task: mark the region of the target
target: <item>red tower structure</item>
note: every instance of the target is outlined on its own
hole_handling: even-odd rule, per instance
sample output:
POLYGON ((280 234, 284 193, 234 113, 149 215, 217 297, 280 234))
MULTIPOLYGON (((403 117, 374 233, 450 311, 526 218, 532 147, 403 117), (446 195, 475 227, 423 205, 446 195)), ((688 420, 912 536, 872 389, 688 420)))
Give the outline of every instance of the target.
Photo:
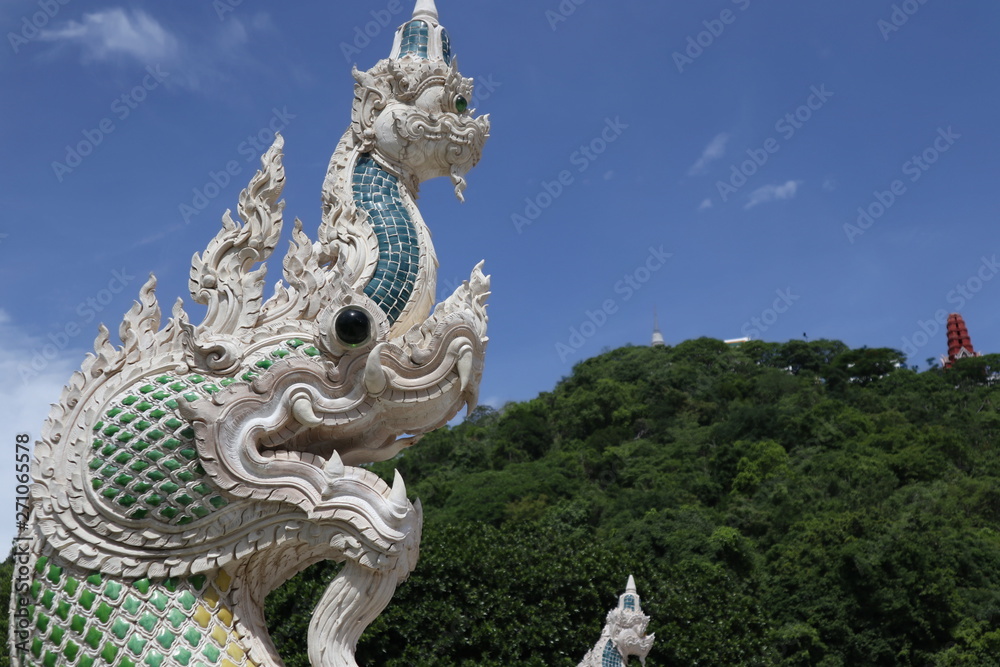
POLYGON ((943 368, 951 368, 957 359, 968 357, 976 357, 981 355, 974 350, 963 316, 957 313, 949 314, 947 325, 948 341, 948 355, 942 357, 943 368))

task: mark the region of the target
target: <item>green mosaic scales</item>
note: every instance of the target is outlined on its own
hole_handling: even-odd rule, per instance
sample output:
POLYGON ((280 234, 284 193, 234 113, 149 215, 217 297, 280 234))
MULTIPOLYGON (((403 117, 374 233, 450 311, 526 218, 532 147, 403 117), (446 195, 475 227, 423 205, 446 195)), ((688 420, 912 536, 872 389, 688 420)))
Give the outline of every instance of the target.
POLYGON ((420 504, 410 504, 398 473, 392 487, 359 465, 392 457, 465 407, 475 407, 485 354, 489 280, 478 266, 450 298, 434 306, 437 260, 414 196, 422 180, 449 175, 460 198, 467 173, 479 159, 490 123, 468 108, 473 82, 460 76, 432 0, 419 0, 413 18, 397 31, 392 55, 367 72, 357 72, 352 123, 333 155, 323 190, 323 217, 315 243, 296 219, 282 280, 264 300, 265 262, 278 243, 282 227, 283 140, 279 135, 239 201, 237 222, 227 211, 221 231, 192 262, 189 287, 195 301, 208 307, 204 321, 194 326, 178 300, 164 328, 152 275, 119 328, 122 345, 116 348, 102 325, 94 348, 53 407, 35 448, 30 524, 17 554, 11 625, 12 664, 18 667, 276 667, 282 664, 261 612, 266 594, 312 563, 329 558, 346 563, 315 610, 309 630, 309 658, 316 667, 353 667, 356 641, 417 563, 421 525, 420 504))

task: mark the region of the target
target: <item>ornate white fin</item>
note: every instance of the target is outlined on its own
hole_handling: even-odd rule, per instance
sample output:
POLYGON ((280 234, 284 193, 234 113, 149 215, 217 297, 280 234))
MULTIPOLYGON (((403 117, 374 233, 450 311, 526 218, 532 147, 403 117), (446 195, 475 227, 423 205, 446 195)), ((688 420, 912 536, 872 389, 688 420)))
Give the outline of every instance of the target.
POLYGON ((223 228, 209 244, 203 255, 194 254, 189 286, 194 301, 208 306, 206 317, 198 329, 211 331, 216 334, 237 334, 255 327, 260 313, 266 266, 251 271, 252 266, 267 259, 274 249, 281 232, 284 202, 278 202, 284 183, 284 171, 281 159, 284 139, 278 133, 272 145, 262 158, 262 169, 257 172, 246 189, 241 193, 238 208, 239 217, 245 224, 241 225, 233 220, 228 209, 223 217, 223 228))

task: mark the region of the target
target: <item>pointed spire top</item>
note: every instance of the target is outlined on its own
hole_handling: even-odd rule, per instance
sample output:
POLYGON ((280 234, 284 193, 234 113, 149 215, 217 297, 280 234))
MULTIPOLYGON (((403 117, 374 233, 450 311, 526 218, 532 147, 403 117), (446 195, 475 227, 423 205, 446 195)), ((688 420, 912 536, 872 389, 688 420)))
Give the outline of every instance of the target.
POLYGON ((629 576, 625 592, 620 595, 618 608, 625 611, 641 613, 641 609, 638 592, 637 591, 634 576, 630 575, 629 576))
POLYGON ((417 0, 412 19, 429 19, 435 22, 439 22, 438 12, 434 0, 417 0))
POLYGON ((665 341, 659 327, 657 311, 654 305, 654 332, 653 330, 651 345, 655 347, 658 346, 665 346, 665 341))

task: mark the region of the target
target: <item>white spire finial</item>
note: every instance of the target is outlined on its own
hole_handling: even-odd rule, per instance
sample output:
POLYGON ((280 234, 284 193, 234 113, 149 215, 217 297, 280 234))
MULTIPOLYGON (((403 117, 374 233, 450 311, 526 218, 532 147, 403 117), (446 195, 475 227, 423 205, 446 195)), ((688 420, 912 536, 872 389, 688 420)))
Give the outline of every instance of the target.
POLYGON ((629 575, 629 576, 626 588, 626 593, 636 593, 636 586, 633 575, 629 575))
POLYGON ((653 346, 665 346, 665 341, 659 327, 657 312, 654 305, 654 327, 651 344, 653 346))
POLYGON ((412 19, 430 19, 436 22, 439 20, 437 9, 434 0, 417 0, 412 19))

